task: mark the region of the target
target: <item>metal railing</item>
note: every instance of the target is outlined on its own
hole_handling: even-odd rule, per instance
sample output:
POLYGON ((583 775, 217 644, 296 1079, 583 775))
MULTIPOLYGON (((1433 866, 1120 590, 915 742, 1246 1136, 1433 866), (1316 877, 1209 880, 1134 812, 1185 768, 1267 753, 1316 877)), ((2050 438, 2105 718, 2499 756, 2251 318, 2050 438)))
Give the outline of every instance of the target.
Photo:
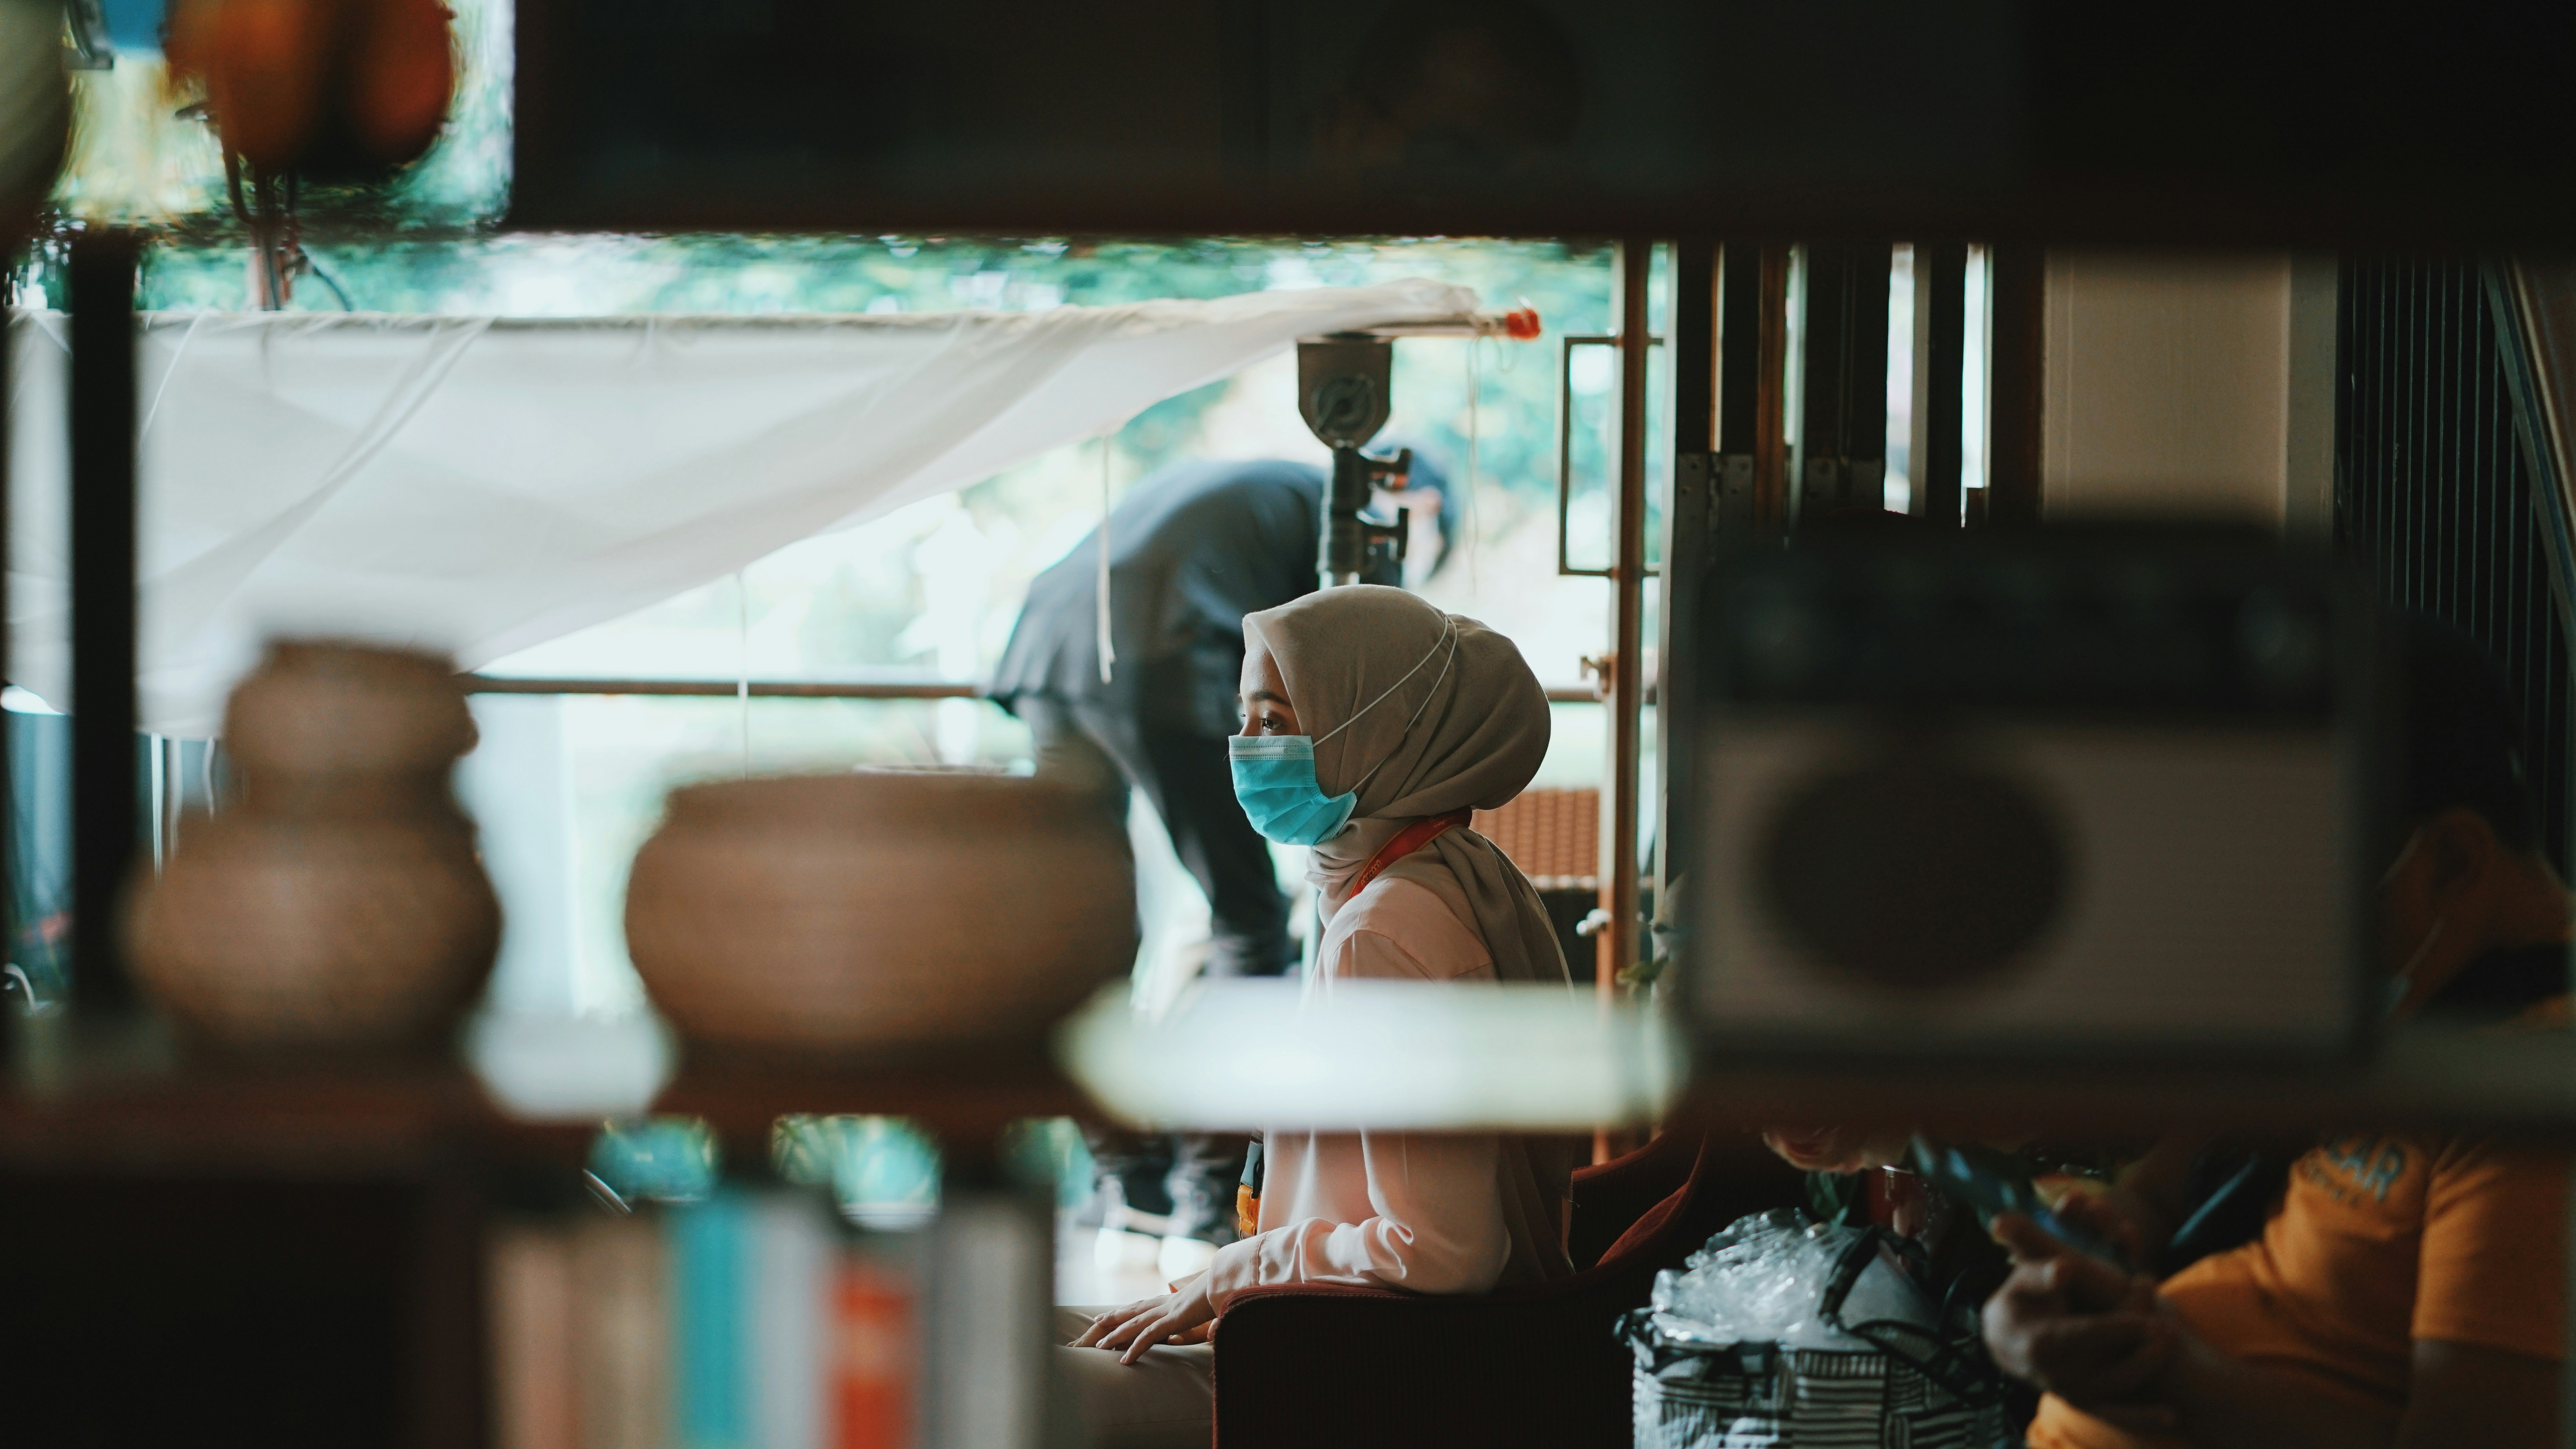
POLYGON ((2545 851, 2563 870, 2570 858, 2571 727, 2576 727, 2576 691, 2557 543, 2559 492, 2540 471, 2547 460, 2529 445, 2528 387, 2515 384, 2528 358, 2513 317, 2476 261, 2347 257, 2338 302, 2335 530, 2344 553, 2371 571, 2383 602, 2455 625, 2497 657, 2522 708, 2527 771, 2541 810, 2545 851))

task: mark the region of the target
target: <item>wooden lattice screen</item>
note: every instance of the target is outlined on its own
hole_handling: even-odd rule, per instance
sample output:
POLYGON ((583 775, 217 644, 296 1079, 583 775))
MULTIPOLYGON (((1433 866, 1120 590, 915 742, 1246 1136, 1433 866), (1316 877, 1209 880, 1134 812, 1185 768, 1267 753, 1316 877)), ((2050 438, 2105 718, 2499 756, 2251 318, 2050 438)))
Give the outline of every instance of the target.
POLYGON ((1472 827, 1495 842, 1541 890, 1598 889, 1600 796, 1596 789, 1528 789, 1497 811, 1477 811, 1472 827))

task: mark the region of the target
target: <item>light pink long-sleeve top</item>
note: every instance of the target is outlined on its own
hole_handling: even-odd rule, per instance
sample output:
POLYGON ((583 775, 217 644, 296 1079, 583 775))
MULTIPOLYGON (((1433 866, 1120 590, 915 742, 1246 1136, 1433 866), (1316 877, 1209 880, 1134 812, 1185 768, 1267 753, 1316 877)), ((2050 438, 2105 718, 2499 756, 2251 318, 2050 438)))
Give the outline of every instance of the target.
MULTIPOLYGON (((1513 1259, 1514 1232, 1554 1234, 1553 1225, 1511 1224, 1497 1176, 1498 1139, 1494 1134, 1330 1133, 1272 1131, 1265 1135, 1264 1180, 1256 1234, 1220 1249, 1206 1273, 1210 1302, 1220 1310, 1232 1295, 1255 1285, 1303 1282, 1393 1287, 1428 1293, 1472 1293, 1491 1289, 1513 1259)), ((1492 962, 1479 937, 1427 888, 1396 876, 1382 876, 1330 915, 1308 990, 1329 991, 1335 979, 1492 981, 1492 962)))

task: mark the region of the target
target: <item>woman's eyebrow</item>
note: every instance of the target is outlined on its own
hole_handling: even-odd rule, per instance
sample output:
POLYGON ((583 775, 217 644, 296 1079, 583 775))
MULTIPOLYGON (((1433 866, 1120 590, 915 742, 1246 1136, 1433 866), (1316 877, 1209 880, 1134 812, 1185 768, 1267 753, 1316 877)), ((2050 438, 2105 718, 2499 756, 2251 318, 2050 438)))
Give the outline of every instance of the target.
POLYGON ((1287 702, 1284 696, 1265 690, 1257 690, 1245 694, 1244 698, 1248 701, 1269 701, 1283 703, 1287 702))

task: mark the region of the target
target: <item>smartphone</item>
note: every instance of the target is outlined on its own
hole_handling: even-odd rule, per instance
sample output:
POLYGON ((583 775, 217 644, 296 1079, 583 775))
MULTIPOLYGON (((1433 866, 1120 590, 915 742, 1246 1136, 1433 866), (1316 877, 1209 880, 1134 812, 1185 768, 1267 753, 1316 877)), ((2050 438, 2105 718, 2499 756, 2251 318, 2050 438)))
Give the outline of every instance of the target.
POLYGON ((1910 1156, 1914 1170, 1978 1214, 1981 1226, 1988 1226, 1999 1214, 2014 1213, 2027 1217, 2044 1231, 2077 1250, 2129 1271, 2126 1255, 2096 1235, 2067 1221, 2048 1207, 2034 1187, 2027 1171, 2011 1156, 1989 1148, 1935 1144, 1919 1134, 1912 1139, 1910 1156))

